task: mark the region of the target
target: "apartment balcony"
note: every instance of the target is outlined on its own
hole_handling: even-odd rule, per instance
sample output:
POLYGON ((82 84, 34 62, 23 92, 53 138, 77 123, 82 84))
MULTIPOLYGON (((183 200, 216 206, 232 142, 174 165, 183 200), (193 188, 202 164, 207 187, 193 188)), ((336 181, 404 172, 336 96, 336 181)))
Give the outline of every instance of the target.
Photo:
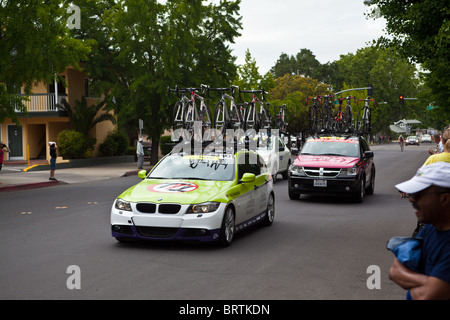
MULTIPOLYGON (((36 113, 41 114, 49 114, 51 113, 56 114, 60 114, 61 112, 58 107, 58 104, 61 104, 61 101, 67 99, 67 95, 58 94, 58 101, 56 101, 56 97, 55 93, 46 93, 44 94, 34 94, 26 95, 22 94, 18 95, 27 98, 22 102, 26 107, 28 114, 31 116, 36 113)), ((16 109, 16 113, 21 113, 20 110, 16 109)))

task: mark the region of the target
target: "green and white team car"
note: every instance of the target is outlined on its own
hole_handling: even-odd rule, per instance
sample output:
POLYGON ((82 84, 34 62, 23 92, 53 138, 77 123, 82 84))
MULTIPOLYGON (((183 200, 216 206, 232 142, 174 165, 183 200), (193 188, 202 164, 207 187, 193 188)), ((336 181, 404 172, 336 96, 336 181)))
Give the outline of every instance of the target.
POLYGON ((120 242, 135 239, 152 240, 186 240, 215 241, 224 246, 230 245, 236 233, 259 222, 266 225, 272 225, 275 213, 275 202, 272 178, 262 158, 256 152, 242 150, 231 154, 196 155, 177 153, 167 155, 147 174, 146 170, 139 172, 139 177, 144 180, 124 192, 113 202, 111 213, 112 236, 120 242))

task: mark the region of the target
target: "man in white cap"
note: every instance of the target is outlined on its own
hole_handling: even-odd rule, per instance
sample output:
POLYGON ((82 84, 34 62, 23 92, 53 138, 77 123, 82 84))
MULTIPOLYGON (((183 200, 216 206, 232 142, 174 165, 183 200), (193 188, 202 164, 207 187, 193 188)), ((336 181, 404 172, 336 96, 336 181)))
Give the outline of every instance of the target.
POLYGON ((423 239, 419 268, 419 272, 415 272, 402 265, 396 258, 389 273, 390 279, 408 291, 408 299, 437 299, 450 300, 450 162, 438 162, 419 169, 413 178, 395 186, 400 192, 408 194, 409 200, 415 210, 418 221, 427 225, 419 232, 418 237, 423 239))
POLYGON ((143 140, 144 139, 140 138, 139 139, 137 146, 137 151, 138 165, 138 169, 143 169, 144 157, 143 140))

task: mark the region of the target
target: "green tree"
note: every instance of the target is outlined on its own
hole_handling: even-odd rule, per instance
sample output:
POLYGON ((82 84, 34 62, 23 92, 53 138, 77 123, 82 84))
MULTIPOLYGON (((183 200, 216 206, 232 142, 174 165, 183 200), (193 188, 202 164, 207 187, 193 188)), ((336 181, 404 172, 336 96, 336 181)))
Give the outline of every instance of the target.
POLYGON ((237 79, 234 83, 242 89, 248 90, 255 89, 259 89, 260 85, 261 85, 262 77, 259 72, 256 64, 256 60, 251 56, 249 49, 247 49, 245 55, 245 64, 238 67, 238 75, 237 79))
POLYGON ((369 17, 376 18, 382 17, 386 19, 386 30, 390 37, 381 37, 377 42, 386 47, 390 46, 397 48, 404 56, 413 62, 421 64, 422 68, 430 72, 424 73, 424 79, 432 94, 431 100, 436 102, 440 107, 440 115, 442 120, 442 125, 448 124, 450 120, 450 72, 449 55, 450 39, 449 35, 450 25, 450 9, 446 0, 418 0, 414 1, 402 0, 372 0, 364 2, 372 7, 369 17))
MULTIPOLYGON (((387 132, 389 125, 401 119, 410 117, 415 118, 420 117, 420 106, 425 103, 422 101, 412 101, 400 106, 399 99, 400 94, 406 97, 417 97, 420 85, 415 66, 410 63, 393 49, 386 49, 374 47, 367 47, 358 50, 355 54, 351 53, 346 55, 342 55, 337 62, 339 73, 339 78, 335 80, 334 86, 338 91, 349 88, 356 88, 367 87, 368 83, 374 86, 374 97, 377 103, 374 113, 377 116, 372 119, 374 130, 387 132)), ((357 96, 359 92, 347 92, 343 95, 352 95, 357 96)))
POLYGON ((288 131, 296 133, 306 131, 308 127, 307 118, 308 112, 308 108, 306 105, 306 97, 314 97, 318 95, 326 95, 329 91, 329 86, 313 78, 296 75, 287 74, 274 80, 275 86, 271 91, 270 98, 273 106, 280 106, 286 104, 286 116, 288 124, 288 131))
POLYGON ((75 131, 81 133, 87 143, 87 147, 88 149, 93 147, 96 141, 95 138, 90 137, 90 131, 98 124, 105 121, 111 121, 112 123, 116 123, 115 116, 105 110, 105 101, 100 101, 98 104, 88 105, 86 98, 83 96, 80 101, 75 101, 75 106, 71 107, 66 100, 62 100, 62 105, 60 105, 60 108, 67 113, 71 123, 75 131))
POLYGON ((135 130, 131 135, 137 136, 137 119, 143 119, 145 132, 152 138, 152 164, 157 161, 158 144, 163 131, 171 126, 172 107, 174 102, 167 97, 167 88, 176 86, 198 86, 202 83, 212 86, 229 85, 229 81, 236 76, 235 60, 228 45, 238 36, 241 25, 240 18, 237 14, 240 1, 222 1, 217 5, 203 1, 171 0, 161 3, 155 0, 145 0, 99 1, 93 2, 85 0, 76 2, 81 8, 85 5, 86 29, 76 33, 78 38, 94 40, 93 53, 85 66, 91 76, 96 79, 104 92, 108 92, 108 105, 112 106, 117 114, 122 128, 135 130))
POLYGON ((55 74, 63 71, 69 65, 78 67, 80 61, 86 60, 90 45, 70 37, 67 21, 69 15, 66 11, 68 6, 66 1, 57 0, 35 1, 3 0, 0 4, 0 123, 7 117, 12 118, 15 122, 19 122, 14 109, 17 106, 22 112, 26 109, 21 100, 16 96, 23 84, 25 88, 25 94, 29 94, 34 83, 40 81, 51 83, 55 78, 55 74))
POLYGON ((322 65, 316 58, 312 51, 308 49, 304 48, 297 53, 295 57, 287 55, 286 53, 282 53, 277 61, 271 70, 275 77, 276 78, 282 77, 286 74, 296 74, 301 75, 319 80, 319 81, 328 82, 329 76, 332 71, 333 64, 329 63, 322 65))

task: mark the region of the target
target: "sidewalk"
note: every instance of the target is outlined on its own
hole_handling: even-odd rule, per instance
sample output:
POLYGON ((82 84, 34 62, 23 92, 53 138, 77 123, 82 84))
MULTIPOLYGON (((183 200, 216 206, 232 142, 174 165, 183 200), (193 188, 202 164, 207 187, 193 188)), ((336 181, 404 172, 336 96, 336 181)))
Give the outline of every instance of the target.
MULTIPOLYGON (((55 172, 55 177, 58 181, 53 181, 49 180, 49 171, 23 171, 29 166, 25 165, 3 165, 0 175, 0 192, 21 190, 53 186, 60 184, 68 184, 83 183, 109 179, 132 175, 136 175, 140 170, 137 169, 137 163, 122 163, 98 165, 89 167, 58 169, 55 172)), ((150 165, 144 165, 144 169, 150 171, 150 165)))

